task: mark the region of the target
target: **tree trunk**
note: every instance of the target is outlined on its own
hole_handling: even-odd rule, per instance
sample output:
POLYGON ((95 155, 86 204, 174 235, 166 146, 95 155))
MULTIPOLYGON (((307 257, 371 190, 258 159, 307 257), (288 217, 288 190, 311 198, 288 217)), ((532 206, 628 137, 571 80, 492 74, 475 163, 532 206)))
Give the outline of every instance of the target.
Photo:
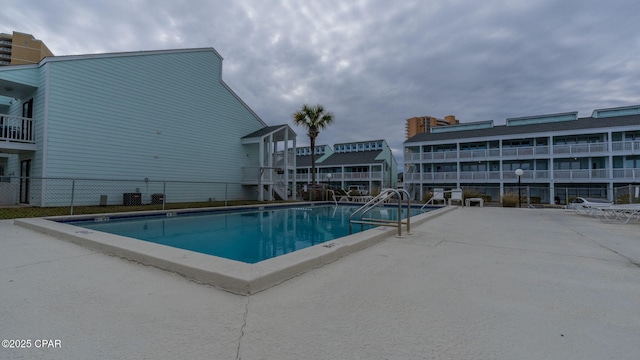
POLYGON ((313 201, 315 200, 315 186, 316 182, 315 165, 315 138, 314 136, 310 136, 311 156, 311 187, 310 200, 313 201))

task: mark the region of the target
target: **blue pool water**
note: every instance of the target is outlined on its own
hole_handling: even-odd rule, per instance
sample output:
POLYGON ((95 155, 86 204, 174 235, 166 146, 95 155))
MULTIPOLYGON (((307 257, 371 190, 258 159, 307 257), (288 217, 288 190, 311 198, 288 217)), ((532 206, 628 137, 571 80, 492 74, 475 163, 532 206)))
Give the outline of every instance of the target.
MULTIPOLYGON (((232 212, 218 211, 196 214, 180 215, 169 217, 163 216, 116 219, 100 218, 96 221, 84 221, 66 222, 74 225, 95 230, 124 236, 248 263, 254 263, 335 239, 349 235, 349 217, 358 206, 324 206, 296 207, 245 210, 232 212)), ((382 218, 397 217, 397 207, 374 209, 367 217, 382 218)), ((418 209, 412 209, 410 214, 414 215, 424 212, 418 209)), ((353 224, 353 232, 361 231, 360 225, 353 224)), ((365 231, 373 226, 364 226, 365 231)))

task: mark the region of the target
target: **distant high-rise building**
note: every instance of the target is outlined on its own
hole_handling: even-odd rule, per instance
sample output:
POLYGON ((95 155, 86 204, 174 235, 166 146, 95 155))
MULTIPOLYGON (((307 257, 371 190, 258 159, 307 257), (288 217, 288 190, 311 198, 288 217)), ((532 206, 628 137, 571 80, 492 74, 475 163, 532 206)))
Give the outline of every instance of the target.
POLYGON ((14 31, 12 34, 0 33, 0 66, 12 65, 31 64, 37 63, 45 57, 54 55, 43 42, 34 38, 33 35, 16 32, 14 31))
POLYGON ((459 123, 459 122, 454 115, 449 115, 442 119, 438 119, 434 117, 428 116, 414 117, 406 120, 406 138, 409 139, 417 134, 422 133, 429 132, 430 128, 438 126, 454 125, 459 123))

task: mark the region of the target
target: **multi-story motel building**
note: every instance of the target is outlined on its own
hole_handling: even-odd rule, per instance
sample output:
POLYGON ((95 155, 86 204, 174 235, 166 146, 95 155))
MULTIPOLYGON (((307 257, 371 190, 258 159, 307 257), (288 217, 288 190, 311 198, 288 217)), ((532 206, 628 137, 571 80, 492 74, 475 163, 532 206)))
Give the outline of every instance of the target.
MULTIPOLYGON (((346 189, 354 185, 359 185, 371 192, 375 192, 385 188, 395 188, 397 184, 397 162, 390 148, 385 140, 360 141, 359 142, 334 144, 333 148, 328 145, 319 145, 315 147, 316 167, 316 183, 325 183, 336 189, 346 189)), ((300 188, 311 183, 311 147, 296 147, 296 182, 300 188)))
POLYGON ((430 132, 419 134, 404 142, 404 155, 405 163, 404 186, 418 201, 435 188, 456 188, 471 189, 490 195, 495 202, 506 193, 522 191, 523 196, 534 197, 544 203, 565 203, 575 196, 584 196, 614 199, 614 189, 640 182, 640 105, 594 110, 591 117, 578 118, 576 112, 554 114, 506 119, 506 125, 495 126, 492 120, 431 128, 430 132), (523 173, 519 178, 514 172, 522 168, 523 173))
POLYGON ((43 42, 34 38, 33 35, 17 32, 14 31, 12 34, 0 33, 0 66, 31 64, 36 64, 45 57, 54 56, 48 48, 43 42))

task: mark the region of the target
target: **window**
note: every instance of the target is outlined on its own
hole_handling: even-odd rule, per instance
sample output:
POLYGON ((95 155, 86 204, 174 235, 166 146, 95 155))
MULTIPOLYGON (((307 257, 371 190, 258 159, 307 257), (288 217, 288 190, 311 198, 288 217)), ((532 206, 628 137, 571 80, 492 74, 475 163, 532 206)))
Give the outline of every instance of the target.
POLYGON ((444 163, 446 164, 434 164, 435 170, 435 172, 455 172, 457 171, 457 167, 456 164, 448 164, 444 163))
POLYGON ((524 161, 520 162, 516 161, 514 162, 507 162, 503 163, 503 171, 514 171, 518 169, 527 170, 532 170, 533 166, 532 162, 526 162, 524 161))
POLYGON ((604 135, 594 134, 589 135, 582 135, 566 136, 554 137, 554 145, 569 145, 574 144, 595 143, 604 142, 604 135))
POLYGON ((631 141, 634 140, 640 140, 640 132, 625 132, 625 140, 631 141))
POLYGON ((475 162, 477 163, 461 163, 461 171, 466 172, 478 172, 478 171, 482 172, 487 171, 487 163, 481 163, 475 162))
POLYGON ((588 169, 589 163, 587 157, 582 159, 559 159, 554 161, 554 170, 573 170, 588 169))
POLYGON ((625 166, 623 167, 630 169, 635 169, 640 168, 640 157, 636 156, 627 156, 625 160, 625 166))
POLYGON ((457 149, 457 145, 455 144, 445 144, 447 145, 442 145, 434 146, 434 151, 437 152, 443 152, 456 151, 457 149))
POLYGON ((504 140, 503 143, 503 147, 529 147, 533 146, 533 142, 532 139, 520 139, 516 140, 504 140))
POLYGON ((537 160, 536 163, 536 170, 548 170, 549 167, 548 162, 547 160, 537 160))
POLYGON ((487 143, 483 143, 472 143, 460 144, 460 150, 480 150, 487 149, 487 143))

